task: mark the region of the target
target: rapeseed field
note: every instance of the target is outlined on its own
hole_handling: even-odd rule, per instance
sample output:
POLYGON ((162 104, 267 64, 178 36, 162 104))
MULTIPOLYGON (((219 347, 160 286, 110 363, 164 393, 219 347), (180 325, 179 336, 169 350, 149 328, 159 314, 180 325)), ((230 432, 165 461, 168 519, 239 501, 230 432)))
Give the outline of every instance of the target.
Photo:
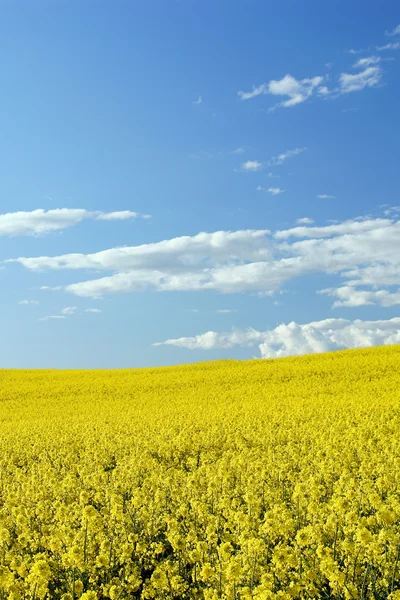
POLYGON ((133 599, 278 600, 325 598, 349 599, 400 599, 400 345, 272 360, 221 361, 171 367, 113 371, 0 371, 0 599, 24 599, 101 600, 133 599))

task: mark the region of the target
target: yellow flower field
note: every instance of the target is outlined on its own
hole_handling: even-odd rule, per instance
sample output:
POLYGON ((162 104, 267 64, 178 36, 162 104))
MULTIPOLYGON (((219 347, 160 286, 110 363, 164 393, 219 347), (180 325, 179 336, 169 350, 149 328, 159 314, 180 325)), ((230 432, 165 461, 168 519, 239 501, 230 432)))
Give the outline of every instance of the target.
POLYGON ((171 367, 113 371, 0 371, 0 599, 178 599, 281 600, 315 598, 373 599, 400 598, 400 345, 272 360, 221 361, 171 367))

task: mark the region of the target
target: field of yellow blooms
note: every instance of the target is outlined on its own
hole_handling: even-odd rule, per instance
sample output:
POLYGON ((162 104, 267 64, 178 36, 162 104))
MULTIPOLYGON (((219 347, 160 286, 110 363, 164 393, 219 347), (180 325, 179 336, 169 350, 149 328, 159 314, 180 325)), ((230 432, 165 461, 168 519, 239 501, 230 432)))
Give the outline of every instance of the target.
POLYGON ((221 361, 171 367, 110 371, 0 371, 0 599, 114 600, 121 599, 287 600, 294 599, 400 599, 400 345, 272 360, 221 361))

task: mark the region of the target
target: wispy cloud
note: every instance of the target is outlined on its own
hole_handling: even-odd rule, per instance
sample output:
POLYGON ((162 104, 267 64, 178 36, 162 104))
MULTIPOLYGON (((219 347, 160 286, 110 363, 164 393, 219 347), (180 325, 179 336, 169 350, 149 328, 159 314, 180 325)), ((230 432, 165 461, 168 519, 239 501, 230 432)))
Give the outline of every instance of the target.
POLYGON ((39 303, 39 301, 35 300, 25 300, 27 299, 18 302, 19 305, 38 305, 39 303))
POLYGON ((101 309, 95 308, 88 308, 87 310, 86 308, 84 312, 89 313, 93 313, 97 314, 102 312, 101 309))
POLYGON ((74 209, 63 208, 51 210, 39 209, 28 212, 22 211, 11 213, 0 214, 0 236, 35 236, 63 229, 74 226, 84 220, 90 219, 95 220, 108 220, 106 221, 131 219, 140 217, 145 218, 150 218, 150 215, 144 215, 131 211, 117 211, 106 213, 99 211, 89 211, 85 209, 74 209))
POLYGON ((271 187, 267 190, 270 194, 275 195, 279 195, 285 192, 285 190, 278 187, 271 187))
POLYGON ((218 348, 226 349, 236 346, 248 347, 257 344, 262 358, 271 358, 312 353, 318 353, 341 349, 394 344, 400 343, 400 317, 387 320, 368 321, 339 319, 328 319, 302 324, 291 322, 287 324, 283 323, 272 330, 260 331, 250 328, 244 330, 235 328, 230 332, 220 333, 213 331, 191 337, 184 337, 153 343, 153 347, 166 345, 187 348, 193 350, 210 350, 218 348))
POLYGON ((76 306, 72 306, 70 307, 66 307, 61 310, 61 313, 64 315, 71 315, 75 313, 77 309, 77 307, 76 306))
POLYGON ((278 166, 281 165, 287 160, 304 152, 308 148, 304 147, 300 147, 302 148, 296 148, 292 150, 288 150, 284 152, 277 156, 271 158, 269 162, 270 165, 278 166))
POLYGON ((241 165, 239 170, 245 172, 254 172, 262 170, 264 167, 262 163, 256 160, 250 160, 245 162, 241 165))
POLYGON ((318 193, 317 198, 322 199, 335 199, 335 196, 326 194, 319 194, 318 193))
POLYGON ((377 51, 396 50, 400 49, 400 42, 392 42, 384 45, 378 46, 375 47, 377 51))
POLYGON ((198 98, 192 102, 192 104, 197 105, 201 104, 202 102, 202 96, 198 96, 198 98))
POLYGON ((245 152, 246 150, 247 149, 243 147, 239 147, 237 148, 231 152, 233 153, 231 154, 241 154, 245 152))
POLYGON ((388 36, 391 36, 400 35, 400 24, 391 31, 387 31, 384 33, 388 36))
POLYGON ((62 315, 51 315, 49 316, 45 316, 38 319, 38 320, 42 321, 53 320, 66 319, 66 316, 62 315))
POLYGON ((376 87, 381 82, 382 74, 382 69, 378 66, 371 66, 357 74, 341 73, 339 79, 340 93, 343 94, 362 90, 367 87, 376 87))
POLYGON ((381 62, 382 58, 378 56, 369 56, 371 57, 367 57, 360 59, 354 63, 353 67, 356 68, 363 68, 375 65, 381 62))
POLYGON ((225 314, 237 312, 239 311, 236 309, 217 309, 216 312, 218 313, 225 314))

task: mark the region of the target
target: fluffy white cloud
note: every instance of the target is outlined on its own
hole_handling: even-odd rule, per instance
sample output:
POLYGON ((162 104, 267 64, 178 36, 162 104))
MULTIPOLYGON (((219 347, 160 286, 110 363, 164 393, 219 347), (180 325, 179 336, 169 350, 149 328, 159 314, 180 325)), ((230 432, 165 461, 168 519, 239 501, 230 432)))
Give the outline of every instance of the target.
POLYGON ((298 155, 302 153, 306 150, 307 150, 306 146, 301 148, 296 148, 292 150, 288 150, 284 152, 277 156, 271 158, 269 162, 270 165, 278 166, 283 164, 286 160, 290 158, 298 155))
POLYGON ((319 291, 319 293, 326 294, 338 298, 332 305, 333 308, 344 307, 356 307, 368 305, 379 305, 385 307, 395 306, 400 304, 400 289, 396 292, 392 292, 388 290, 363 290, 357 289, 350 285, 337 288, 329 288, 319 291))
POLYGON ((291 107, 304 102, 312 96, 314 91, 318 91, 325 78, 322 76, 318 76, 311 78, 306 78, 298 80, 289 73, 279 80, 272 80, 257 87, 253 87, 251 92, 238 91, 238 96, 243 100, 247 100, 260 95, 270 94, 276 96, 287 96, 287 99, 276 105, 270 110, 280 107, 291 107))
POLYGON ((311 218, 307 217, 303 217, 296 220, 297 224, 313 224, 314 222, 315 221, 311 218))
MULTIPOLYGON (((25 236, 38 235, 64 229, 76 225, 85 219, 104 220, 124 220, 143 216, 138 213, 130 211, 121 211, 106 213, 99 211, 89 211, 85 209, 74 209, 62 208, 49 210, 38 209, 28 212, 22 211, 11 213, 0 214, 0 236, 25 236)), ((145 215, 144 218, 149 218, 151 215, 145 215)))
POLYGON ((260 162, 256 160, 250 160, 245 162, 241 165, 240 170, 246 172, 254 172, 259 171, 263 169, 263 164, 260 162))
POLYGON ((345 285, 382 288, 400 285, 400 221, 394 212, 391 218, 361 218, 320 226, 307 223, 273 233, 268 230, 223 231, 186 236, 138 246, 115 248, 91 254, 69 254, 52 257, 22 257, 4 262, 16 262, 31 270, 60 269, 86 269, 109 272, 105 276, 69 284, 64 289, 78 296, 97 297, 110 293, 134 292, 143 290, 180 291, 214 290, 223 293, 253 292, 270 295, 277 291, 288 281, 313 273, 325 273, 340 276, 346 280, 345 285))
POLYGON ((318 76, 311 78, 306 78, 301 80, 297 80, 289 74, 287 74, 280 80, 271 80, 269 83, 269 93, 274 95, 283 96, 287 96, 289 98, 276 106, 288 107, 292 107, 305 101, 311 97, 314 91, 321 85, 324 80, 324 77, 318 76))
POLYGON ((270 194, 275 195, 279 195, 285 192, 285 190, 278 187, 271 187, 267 190, 270 194))
POLYGON ((202 349, 207 350, 219 348, 230 348, 236 346, 252 346, 258 343, 262 359, 322 352, 341 349, 395 344, 400 343, 400 318, 394 318, 389 320, 370 321, 338 319, 329 319, 303 324, 292 322, 288 324, 282 324, 274 329, 261 332, 250 328, 246 330, 234 329, 228 333, 220 333, 212 331, 191 337, 183 337, 154 343, 153 346, 171 345, 191 349, 202 349))
POLYGON ((19 305, 38 305, 39 303, 39 301, 35 300, 23 300, 18 302, 19 305))
POLYGON ((380 83, 382 75, 382 69, 378 66, 370 66, 359 73, 355 74, 341 73, 339 79, 340 93, 343 94, 362 90, 367 87, 375 87, 380 83))

